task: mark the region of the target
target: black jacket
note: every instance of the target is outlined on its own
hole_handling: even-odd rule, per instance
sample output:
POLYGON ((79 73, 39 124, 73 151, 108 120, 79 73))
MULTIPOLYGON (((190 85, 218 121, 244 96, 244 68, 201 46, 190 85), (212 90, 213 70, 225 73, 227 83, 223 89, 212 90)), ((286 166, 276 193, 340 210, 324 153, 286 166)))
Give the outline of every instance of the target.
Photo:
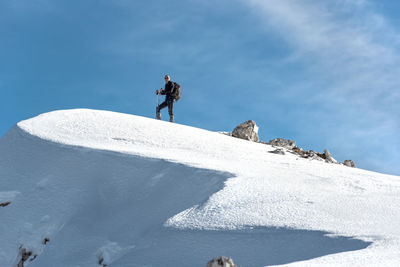
POLYGON ((171 81, 169 81, 169 82, 165 84, 165 88, 164 89, 161 93, 162 95, 166 95, 167 98, 172 98, 170 99, 174 98, 174 92, 175 94, 174 90, 175 92, 174 83, 171 81))

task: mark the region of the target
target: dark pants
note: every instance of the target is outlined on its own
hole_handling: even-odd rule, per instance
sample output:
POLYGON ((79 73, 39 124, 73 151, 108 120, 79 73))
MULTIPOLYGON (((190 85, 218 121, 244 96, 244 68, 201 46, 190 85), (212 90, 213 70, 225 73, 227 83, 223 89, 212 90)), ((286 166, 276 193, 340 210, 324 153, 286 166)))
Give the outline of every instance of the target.
POLYGON ((169 98, 167 99, 157 107, 157 112, 158 114, 161 110, 162 109, 168 106, 168 112, 170 116, 173 116, 173 109, 174 99, 169 99, 169 98))
POLYGON ((162 120, 161 119, 161 109, 162 109, 168 106, 168 111, 170 118, 170 122, 174 122, 173 109, 174 99, 170 98, 166 98, 166 100, 158 106, 157 105, 156 112, 156 119, 162 120))

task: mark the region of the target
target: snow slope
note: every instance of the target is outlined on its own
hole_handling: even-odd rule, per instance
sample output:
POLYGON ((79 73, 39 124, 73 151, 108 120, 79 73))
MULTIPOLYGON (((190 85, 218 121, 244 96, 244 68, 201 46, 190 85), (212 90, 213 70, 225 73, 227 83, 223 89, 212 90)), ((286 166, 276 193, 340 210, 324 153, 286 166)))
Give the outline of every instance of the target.
POLYGON ((400 177, 387 175, 299 158, 293 154, 278 155, 267 152, 275 149, 268 145, 249 142, 206 130, 130 115, 111 112, 79 109, 47 113, 19 123, 0 139, 0 203, 11 202, 6 207, 0 207, 0 266, 15 266, 20 259, 19 250, 22 246, 33 253, 24 266, 181 266, 204 266, 211 258, 223 255, 232 257, 240 266, 262 266, 287 264, 291 266, 398 266, 400 262, 400 231, 397 225, 400 220, 400 177))

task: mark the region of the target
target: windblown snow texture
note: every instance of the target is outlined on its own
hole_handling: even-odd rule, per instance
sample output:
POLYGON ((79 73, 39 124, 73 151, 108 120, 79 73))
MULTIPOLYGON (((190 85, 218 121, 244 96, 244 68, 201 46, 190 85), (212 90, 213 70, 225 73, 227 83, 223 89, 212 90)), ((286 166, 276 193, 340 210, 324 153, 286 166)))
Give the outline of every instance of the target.
POLYGON ((68 110, 48 113, 19 123, 0 140, 0 203, 10 203, 0 207, 0 266, 15 266, 20 260, 21 249, 32 252, 24 266, 182 266, 187 265, 204 266, 208 260, 223 255, 232 257, 236 264, 243 266, 260 266, 284 264, 304 266, 330 264, 337 266, 394 266, 400 263, 400 231, 397 226, 400 216, 400 177, 298 158, 293 154, 281 155, 267 153, 275 149, 270 146, 238 139, 218 133, 136 116, 104 111, 86 110, 68 110))

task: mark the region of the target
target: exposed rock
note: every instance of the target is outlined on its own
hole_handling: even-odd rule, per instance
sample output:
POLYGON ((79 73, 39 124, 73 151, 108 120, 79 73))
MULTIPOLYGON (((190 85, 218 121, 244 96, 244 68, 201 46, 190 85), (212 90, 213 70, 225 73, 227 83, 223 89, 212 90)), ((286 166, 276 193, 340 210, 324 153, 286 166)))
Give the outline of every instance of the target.
POLYGON ((318 160, 323 160, 324 158, 323 154, 316 152, 312 150, 308 150, 310 151, 305 151, 303 152, 303 156, 304 158, 308 158, 318 160))
POLYGON ((12 203, 9 201, 7 202, 1 203, 0 201, 0 207, 5 207, 9 205, 10 204, 12 203))
POLYGON ((316 152, 316 153, 319 158, 324 160, 325 158, 325 154, 320 153, 316 152))
POLYGON ((323 160, 322 156, 323 154, 316 152, 312 150, 309 151, 310 156, 312 159, 323 160))
POLYGON ((229 136, 232 136, 232 133, 230 132, 220 131, 219 133, 229 136))
MULTIPOLYGON (((243 139, 270 145, 276 147, 281 147, 272 151, 268 152, 281 155, 286 155, 285 151, 295 154, 303 158, 324 161, 328 163, 332 163, 339 164, 332 156, 330 152, 326 148, 323 153, 319 153, 312 150, 306 151, 302 150, 302 148, 297 147, 296 142, 290 139, 278 138, 273 139, 266 143, 259 140, 258 133, 258 127, 252 119, 241 124, 235 128, 231 135, 231 136, 243 139)), ((344 165, 351 167, 355 167, 355 163, 350 160, 346 160, 344 165)), ((224 132, 220 132, 223 134, 230 135, 230 133, 224 132)))
POLYGON ((329 163, 337 163, 337 161, 335 160, 327 149, 325 149, 324 152, 325 161, 329 163))
POLYGON ((104 263, 104 259, 105 258, 101 257, 98 259, 98 264, 102 266, 103 267, 107 267, 107 264, 104 263))
POLYGON ((306 151, 304 151, 300 148, 296 147, 291 151, 294 153, 302 157, 303 158, 319 160, 323 161, 323 154, 316 152, 312 150, 306 151))
POLYGON ((346 166, 356 168, 356 167, 355 163, 351 160, 345 160, 343 164, 346 166))
MULTIPOLYGON (((270 140, 267 144, 274 146, 285 148, 290 152, 299 156, 303 158, 317 160, 324 161, 328 163, 338 163, 332 156, 328 150, 324 150, 324 153, 319 153, 315 151, 311 150, 305 151, 303 149, 296 146, 296 142, 292 140, 280 138, 275 138, 277 139, 270 140)), ((278 149, 274 151, 270 151, 270 153, 273 153, 280 154, 279 150, 278 149)), ((347 166, 351 165, 351 163, 346 163, 350 165, 347 166)))
POLYGON ((285 153, 283 149, 279 148, 273 151, 269 151, 269 153, 277 154, 281 155, 285 155, 285 153))
POLYGON ((274 146, 282 147, 287 149, 291 150, 295 148, 296 148, 296 142, 292 140, 280 138, 275 138, 277 139, 270 140, 267 144, 274 146))
MULTIPOLYGON (((24 249, 21 245, 19 252, 20 259, 17 265, 17 267, 24 267, 24 264, 32 255, 33 254, 32 251, 27 251, 25 247, 24 249)), ((37 256, 38 255, 33 255, 33 258, 29 261, 33 261, 37 256)))
POLYGON ((296 145, 292 150, 292 152, 300 155, 304 153, 304 150, 303 152, 302 148, 297 147, 296 145))
POLYGON ((250 120, 243 123, 236 127, 232 133, 232 136, 246 140, 252 141, 255 142, 259 142, 258 130, 258 126, 256 124, 253 120, 250 120))
POLYGON ((43 245, 46 245, 49 241, 50 243, 50 239, 47 237, 45 237, 42 242, 43 245))
POLYGON ((218 258, 212 259, 212 260, 208 262, 206 267, 236 267, 236 266, 231 258, 225 257, 223 256, 218 258))

